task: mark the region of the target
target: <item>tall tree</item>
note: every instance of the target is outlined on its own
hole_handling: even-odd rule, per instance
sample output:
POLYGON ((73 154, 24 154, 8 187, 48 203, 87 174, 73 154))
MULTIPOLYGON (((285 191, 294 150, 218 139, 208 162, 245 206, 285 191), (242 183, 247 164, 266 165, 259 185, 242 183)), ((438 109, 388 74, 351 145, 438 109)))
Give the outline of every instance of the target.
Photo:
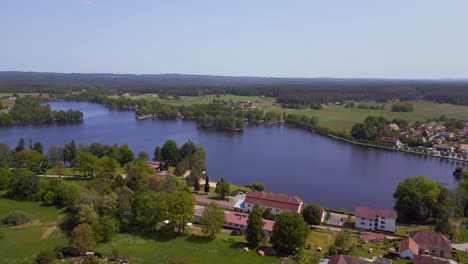
POLYGON ((158 192, 147 191, 138 193, 135 197, 134 210, 135 208, 135 217, 137 221, 141 226, 152 229, 152 230, 156 229, 157 225, 168 219, 168 212, 169 208, 168 201, 168 194, 164 192, 158 192))
POLYGON ((229 195, 230 191, 230 186, 228 182, 223 178, 222 178, 217 182, 215 192, 222 198, 220 199, 225 199, 226 196, 229 195))
POLYGON ((190 193, 183 191, 178 191, 168 194, 168 204, 169 208, 167 212, 168 212, 168 218, 170 222, 169 225, 170 225, 177 229, 178 233, 185 234, 185 228, 188 223, 193 221, 194 217, 193 218, 195 202, 194 197, 190 193))
POLYGON ((163 158, 161 149, 158 145, 155 149, 153 159, 153 161, 163 161, 163 158))
POLYGON ((74 163, 74 169, 77 171, 81 172, 85 177, 90 176, 94 176, 98 169, 99 164, 97 163, 99 162, 98 158, 89 152, 82 152, 84 153, 79 153, 79 154, 74 163))
POLYGON ((210 191, 209 178, 207 174, 205 176, 205 180, 204 191, 205 193, 209 193, 210 191))
POLYGON ((47 155, 51 164, 56 171, 56 172, 60 177, 62 174, 62 170, 63 166, 62 161, 62 156, 63 152, 62 148, 54 146, 50 146, 48 150, 47 155))
POLYGON ((322 212, 320 208, 317 206, 310 204, 306 206, 302 212, 302 215, 305 221, 310 225, 320 225, 321 221, 322 212))
POLYGON ((32 149, 35 150, 40 153, 43 154, 44 147, 42 143, 39 141, 35 142, 34 143, 32 149))
POLYGON ((70 247, 78 252, 80 252, 93 251, 95 247, 96 244, 91 227, 87 224, 80 224, 73 229, 71 236, 70 243, 70 247))
POLYGON ((172 165, 176 165, 175 164, 178 160, 179 157, 178 150, 179 152, 178 148, 177 143, 173 140, 170 139, 165 142, 161 150, 161 152, 163 160, 168 162, 172 165))
POLYGON ((24 138, 20 138, 17 145, 15 149, 15 152, 19 152, 23 150, 25 150, 25 142, 24 138))
POLYGON ((120 147, 120 155, 121 153, 120 159, 119 161, 121 166, 123 166, 128 163, 134 161, 135 157, 134 153, 132 151, 127 144, 125 144, 120 147))
POLYGON ((263 230, 264 223, 262 219, 262 210, 259 206, 255 205, 252 211, 249 215, 247 223, 246 235, 246 239, 249 245, 254 248, 258 247, 258 246, 264 239, 266 235, 263 230))
POLYGON ((271 208, 268 208, 264 210, 262 216, 262 218, 270 220, 273 220, 277 217, 271 212, 271 208))
POLYGON ((300 214, 293 212, 288 212, 284 211, 276 219, 273 228, 273 234, 270 240, 274 247, 282 251, 287 252, 292 252, 297 249, 302 248, 305 244, 306 239, 309 233, 309 227, 300 214))
POLYGON ((144 160, 145 161, 149 160, 149 153, 145 151, 142 151, 138 153, 138 159, 144 160))
POLYGON ((7 167, 12 155, 12 151, 9 146, 3 143, 0 143, 0 167, 7 167))
POLYGON ((421 221, 435 216, 439 206, 441 206, 438 201, 438 200, 443 188, 440 184, 423 176, 416 176, 406 179, 398 184, 397 188, 393 196, 396 201, 394 209, 398 212, 399 219, 405 221, 421 221))
POLYGON ((215 239, 217 234, 221 231, 222 227, 224 224, 226 217, 223 209, 213 202, 207 206, 206 206, 202 216, 200 222, 202 229, 202 233, 206 235, 211 239, 215 239))
POLYGON ((71 142, 65 145, 64 149, 63 150, 63 156, 64 162, 69 162, 70 164, 74 163, 75 159, 76 159, 78 154, 77 147, 73 139, 71 142))
POLYGON ((190 139, 189 141, 182 145, 182 146, 179 151, 179 160, 183 160, 184 158, 192 156, 195 152, 197 147, 190 139))

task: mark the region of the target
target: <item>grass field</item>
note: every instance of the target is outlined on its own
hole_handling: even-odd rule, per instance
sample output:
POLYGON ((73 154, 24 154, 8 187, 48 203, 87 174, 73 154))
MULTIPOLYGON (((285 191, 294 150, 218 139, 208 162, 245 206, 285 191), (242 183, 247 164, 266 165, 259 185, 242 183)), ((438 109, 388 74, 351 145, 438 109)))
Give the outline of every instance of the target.
MULTIPOLYGON (((124 98, 137 99, 146 99, 152 101, 158 101, 163 103, 167 103, 176 106, 180 106, 184 105, 186 106, 192 104, 206 104, 211 103, 213 99, 225 100, 226 101, 232 100, 234 102, 245 102, 249 101, 253 104, 257 105, 260 107, 270 107, 276 103, 276 99, 271 97, 266 97, 262 98, 255 96, 244 96, 232 95, 228 94, 217 97, 215 95, 197 96, 180 96, 180 99, 174 100, 167 100, 158 98, 156 94, 148 94, 144 95, 127 96, 124 98)), ((119 98, 119 96, 111 96, 108 98, 119 98)))
MULTIPOLYGON (((1 104, 5 107, 10 106, 11 108, 14 104, 14 101, 12 100, 10 100, 7 98, 13 95, 13 93, 0 93, 0 100, 1 104)), ((18 93, 19 97, 28 95, 35 96, 39 95, 39 93, 18 93)))
POLYGON ((207 263, 223 263, 227 264, 244 263, 281 263, 281 258, 268 256, 260 257, 254 251, 246 252, 239 249, 240 244, 244 242, 244 236, 232 236, 223 233, 218 235, 216 240, 211 241, 199 236, 193 235, 181 237, 171 236, 164 236, 153 234, 146 234, 141 236, 129 234, 119 234, 112 242, 98 246, 98 251, 102 252, 110 255, 114 249, 122 256, 128 256, 133 263, 169 263, 177 258, 191 264, 198 263, 202 264, 207 263))
POLYGON ((20 201, 11 200, 4 197, 4 192, 0 192, 0 216, 8 212, 20 210, 28 213, 38 220, 19 228, 9 228, 3 227, 2 231, 6 236, 0 240, 0 263, 8 263, 12 264, 21 263, 29 263, 33 259, 35 255, 44 250, 48 250, 52 249, 56 246, 68 244, 67 236, 57 227, 62 222, 64 215, 63 211, 54 207, 48 207, 42 206, 40 202, 20 201))
MULTIPOLYGON (((305 109, 301 110, 291 109, 285 109, 281 108, 280 104, 276 104, 276 99, 271 97, 262 98, 255 96, 222 95, 216 99, 227 100, 231 100, 235 102, 245 102, 250 101, 253 105, 266 111, 272 111, 305 114, 305 115, 318 117, 320 125, 339 130, 350 130, 355 123, 364 121, 366 117, 372 115, 385 117, 389 119, 398 118, 402 118, 411 121, 424 121, 428 118, 439 117, 444 113, 447 117, 460 118, 468 118, 468 106, 446 104, 442 104, 426 101, 413 101, 414 111, 406 113, 390 112, 391 104, 386 104, 386 110, 380 110, 352 108, 347 108, 343 105, 336 105, 328 106, 321 110, 305 109)), ((151 100, 155 100, 177 106, 195 104, 206 104, 211 102, 217 96, 209 95, 204 97, 196 96, 180 96, 180 100, 164 100, 160 99, 155 95, 139 95, 135 96, 130 96, 127 98, 138 99, 145 98, 151 100)), ((116 95, 110 98, 118 98, 116 95)))
MULTIPOLYGON (((425 101, 413 101, 414 111, 405 113, 401 112, 392 112, 389 110, 379 110, 350 108, 346 108, 342 105, 333 105, 320 110, 313 110, 309 109, 303 110, 296 110, 288 109, 288 112, 295 112, 318 117, 320 125, 340 130, 350 130, 355 123, 364 121, 366 117, 371 115, 378 116, 382 116, 388 119, 401 118, 411 121, 424 121, 428 118, 435 117, 439 117, 444 113, 447 117, 460 118, 468 118, 468 106, 453 105, 447 104, 442 104, 425 101)), ((271 110, 280 111, 284 111, 284 109, 273 109, 271 110)))

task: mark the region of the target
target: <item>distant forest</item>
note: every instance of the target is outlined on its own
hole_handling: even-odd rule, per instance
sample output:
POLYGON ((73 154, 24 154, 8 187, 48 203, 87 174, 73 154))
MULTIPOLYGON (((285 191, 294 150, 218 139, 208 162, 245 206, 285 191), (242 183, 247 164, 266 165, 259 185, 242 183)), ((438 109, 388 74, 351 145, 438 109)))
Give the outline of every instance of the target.
POLYGON ((0 92, 36 92, 61 94, 94 87, 102 90, 109 94, 114 93, 161 93, 173 95, 189 95, 193 96, 207 94, 227 94, 257 96, 263 95, 277 98, 278 103, 304 105, 351 100, 356 101, 373 100, 380 102, 398 99, 404 101, 422 99, 439 102, 464 105, 468 105, 468 80, 398 80, 376 79, 344 79, 322 78, 273 78, 251 77, 235 77, 196 75, 168 74, 152 75, 117 74, 76 74, 24 72, 0 72, 0 92))

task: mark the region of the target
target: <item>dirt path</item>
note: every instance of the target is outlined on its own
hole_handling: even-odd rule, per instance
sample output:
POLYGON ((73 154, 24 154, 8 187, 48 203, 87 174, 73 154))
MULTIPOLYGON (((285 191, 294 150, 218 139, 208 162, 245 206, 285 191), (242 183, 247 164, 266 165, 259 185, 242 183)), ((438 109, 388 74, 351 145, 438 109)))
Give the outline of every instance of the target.
POLYGON ((45 231, 43 233, 41 237, 41 240, 47 239, 48 237, 59 230, 58 226, 54 225, 54 226, 47 227, 45 231))

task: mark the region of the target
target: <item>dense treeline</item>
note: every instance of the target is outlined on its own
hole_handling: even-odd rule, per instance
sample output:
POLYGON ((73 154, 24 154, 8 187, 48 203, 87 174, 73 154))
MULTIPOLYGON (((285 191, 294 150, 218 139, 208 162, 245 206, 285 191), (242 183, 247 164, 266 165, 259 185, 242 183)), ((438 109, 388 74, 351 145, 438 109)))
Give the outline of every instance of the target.
POLYGON ((294 105, 310 105, 319 103, 351 100, 352 101, 373 100, 380 102, 397 99, 404 101, 420 99, 456 104, 468 105, 468 81, 462 80, 440 80, 436 81, 422 80, 393 80, 371 79, 338 79, 316 78, 277 78, 233 77, 192 75, 169 74, 153 75, 145 75, 89 74, 72 74, 17 72, 0 72, 0 92, 24 92, 63 93, 96 87, 103 89, 111 93, 125 92, 142 93, 159 93, 169 95, 195 95, 210 94, 261 95, 275 97, 279 103, 294 105))
POLYGON ((282 122, 284 118, 281 112, 265 112, 259 109, 244 109, 239 102, 237 102, 214 99, 209 104, 196 104, 177 106, 171 105, 148 99, 133 99, 121 96, 117 98, 111 98, 106 95, 106 92, 100 89, 90 89, 80 93, 75 93, 62 98, 69 100, 82 100, 94 102, 102 104, 108 107, 123 110, 134 110, 137 116, 144 117, 151 117, 165 119, 183 118, 196 120, 199 128, 209 128, 234 131, 243 129, 245 120, 250 123, 275 123, 282 122))
MULTIPOLYGON (((184 233, 188 222, 193 222, 194 206, 194 199, 185 181, 173 176, 160 176, 157 171, 153 170, 143 158, 150 155, 140 155, 136 158, 126 144, 119 146, 110 146, 98 143, 77 146, 73 141, 62 147, 50 147, 46 155, 42 153, 43 149, 41 142, 30 143, 30 149, 25 149, 25 141, 21 139, 14 151, 4 144, 0 144, 0 190, 6 190, 6 197, 13 199, 41 201, 44 206, 54 206, 65 209, 66 216, 61 228, 71 231, 69 247, 78 254, 95 249, 96 244, 110 241, 120 231, 142 230, 146 232, 173 232, 184 233), (52 164, 52 166, 65 166, 72 158, 71 165, 85 175, 95 177, 82 186, 58 178, 42 180, 37 175, 38 171, 25 164, 52 164)), ((195 155, 192 150, 196 153, 202 149, 189 142, 180 149, 176 148, 182 160, 195 155)), ((30 216, 19 211, 8 215, 8 223, 16 224, 30 221, 30 216)), ((204 161, 204 155, 198 155, 198 162, 204 161)), ((168 154, 163 145, 163 157, 168 154)), ((54 259, 60 250, 52 254, 54 259)))
POLYGON ((30 96, 24 97, 18 97, 15 102, 14 106, 10 113, 0 113, 0 125, 22 124, 41 123, 49 123, 51 122, 64 123, 81 121, 83 118, 83 113, 79 111, 75 111, 71 110, 65 111, 62 110, 58 111, 52 111, 49 105, 45 105, 41 104, 43 101, 37 98, 34 98, 30 96))

